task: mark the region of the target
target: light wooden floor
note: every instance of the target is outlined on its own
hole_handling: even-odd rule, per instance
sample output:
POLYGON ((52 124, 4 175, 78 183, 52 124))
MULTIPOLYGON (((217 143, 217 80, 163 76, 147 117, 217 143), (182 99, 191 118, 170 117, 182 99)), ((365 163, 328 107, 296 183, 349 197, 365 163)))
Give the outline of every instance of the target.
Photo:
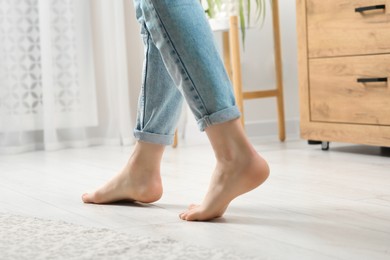
POLYGON ((139 235, 166 236, 207 247, 224 247, 251 255, 257 255, 263 259, 390 259, 390 159, 388 154, 381 153, 379 148, 344 144, 331 144, 331 151, 324 152, 317 146, 309 146, 303 141, 295 140, 282 144, 275 142, 254 141, 257 149, 269 162, 271 169, 270 179, 260 188, 235 200, 223 218, 210 223, 191 223, 181 221, 177 216, 189 203, 200 202, 205 192, 214 163, 212 152, 208 146, 203 144, 185 144, 181 142, 178 149, 167 149, 162 170, 165 191, 164 198, 152 205, 134 205, 128 204, 106 205, 86 205, 80 202, 80 195, 85 191, 98 186, 115 174, 127 161, 131 148, 107 147, 62 150, 55 152, 38 152, 8 156, 0 155, 0 211, 65 221, 83 225, 108 228, 139 235))

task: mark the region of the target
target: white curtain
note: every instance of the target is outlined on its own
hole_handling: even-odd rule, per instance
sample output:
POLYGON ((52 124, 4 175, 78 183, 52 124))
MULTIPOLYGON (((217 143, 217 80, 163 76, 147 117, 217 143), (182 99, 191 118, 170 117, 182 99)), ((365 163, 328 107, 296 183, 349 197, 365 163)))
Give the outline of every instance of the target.
POLYGON ((128 145, 133 143, 133 127, 137 98, 141 79, 142 47, 138 36, 139 30, 135 20, 132 4, 125 0, 0 0, 0 153, 16 153, 37 150, 55 150, 67 147, 83 147, 102 144, 128 145))

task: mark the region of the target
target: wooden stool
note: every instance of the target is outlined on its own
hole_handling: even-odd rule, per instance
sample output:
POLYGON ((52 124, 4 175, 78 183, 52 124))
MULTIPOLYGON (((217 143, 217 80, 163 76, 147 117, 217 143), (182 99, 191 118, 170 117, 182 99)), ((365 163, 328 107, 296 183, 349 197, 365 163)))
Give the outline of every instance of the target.
POLYGON ((172 146, 174 148, 176 148, 178 144, 178 133, 177 128, 174 135, 174 140, 172 146))
POLYGON ((234 16, 230 17, 229 31, 223 31, 223 56, 226 69, 232 81, 237 105, 242 113, 241 121, 244 126, 244 117, 243 100, 261 98, 276 97, 277 101, 278 116, 279 136, 280 141, 285 141, 285 120, 283 94, 283 84, 281 48, 280 38, 279 17, 278 0, 274 0, 272 6, 273 28, 275 61, 276 83, 276 89, 243 92, 242 87, 242 79, 240 55, 239 32, 238 17, 234 16))

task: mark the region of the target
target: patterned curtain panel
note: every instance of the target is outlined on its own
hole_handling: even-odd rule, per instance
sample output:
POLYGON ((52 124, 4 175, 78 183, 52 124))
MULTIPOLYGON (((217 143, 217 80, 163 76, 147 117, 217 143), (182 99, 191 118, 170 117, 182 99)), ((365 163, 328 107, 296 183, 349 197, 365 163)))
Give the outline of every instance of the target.
POLYGON ((124 128, 122 120, 131 120, 130 111, 127 75, 119 75, 112 71, 118 63, 125 67, 119 71, 126 71, 127 61, 118 61, 109 56, 110 49, 119 47, 120 57, 126 57, 124 9, 123 1, 96 1, 94 9, 90 0, 0 0, 0 152, 10 153, 41 149, 57 149, 64 147, 97 144, 110 140, 115 143, 124 143, 123 139, 131 140, 131 123, 126 123, 124 128), (93 22, 93 17, 104 25, 109 25, 106 30, 111 30, 119 24, 122 31, 110 39, 113 46, 105 46, 105 33, 95 26, 103 27, 93 22), (104 78, 99 78, 105 82, 97 82, 96 61, 107 64, 110 68, 101 68, 104 78), (101 41, 103 50, 93 52, 97 41, 101 41), (107 79, 124 83, 113 87, 107 80, 107 79), (115 18, 115 11, 123 15, 115 18), (102 10, 102 5, 109 5, 106 10, 102 10), (93 10, 98 13, 92 15, 93 10), (123 118, 118 118, 119 113, 123 118))

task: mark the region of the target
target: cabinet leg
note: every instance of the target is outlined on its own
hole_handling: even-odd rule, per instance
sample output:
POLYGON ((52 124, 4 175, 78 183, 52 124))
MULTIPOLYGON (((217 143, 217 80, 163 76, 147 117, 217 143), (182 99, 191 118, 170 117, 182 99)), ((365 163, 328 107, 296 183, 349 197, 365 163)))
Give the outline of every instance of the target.
POLYGON ((381 147, 381 155, 388 156, 390 156, 390 147, 381 147))
POLYGON ((323 141, 321 145, 321 149, 324 151, 329 150, 329 142, 323 141))
POLYGON ((327 141, 322 141, 312 140, 308 140, 308 144, 311 145, 321 145, 321 149, 325 151, 328 150, 329 150, 329 142, 327 141))

